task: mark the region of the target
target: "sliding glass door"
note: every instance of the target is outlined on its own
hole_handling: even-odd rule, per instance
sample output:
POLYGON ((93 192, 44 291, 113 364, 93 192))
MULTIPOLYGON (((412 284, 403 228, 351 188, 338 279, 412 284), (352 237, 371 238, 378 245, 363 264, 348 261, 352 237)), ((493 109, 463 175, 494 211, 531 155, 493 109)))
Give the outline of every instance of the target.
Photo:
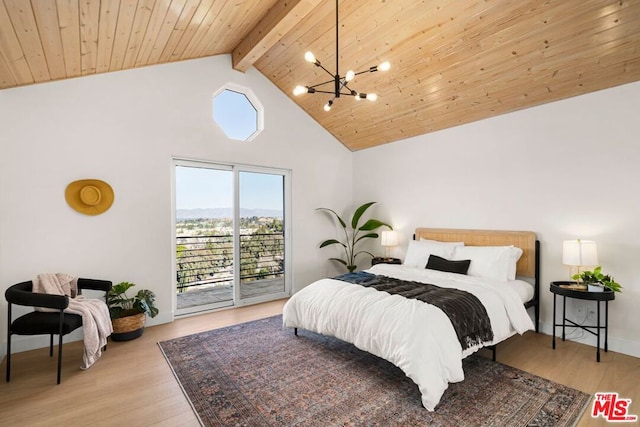
POLYGON ((175 231, 176 315, 189 314, 234 305, 241 305, 286 297, 290 288, 288 284, 290 257, 287 223, 288 216, 290 176, 289 171, 237 165, 223 165, 180 160, 175 160, 175 231))
POLYGON ((240 244, 240 252, 239 256, 241 269, 239 279, 240 286, 239 299, 247 299, 272 294, 278 294, 285 291, 285 246, 283 229, 284 223, 284 175, 260 172, 239 171, 239 212, 240 226, 239 230, 240 244))

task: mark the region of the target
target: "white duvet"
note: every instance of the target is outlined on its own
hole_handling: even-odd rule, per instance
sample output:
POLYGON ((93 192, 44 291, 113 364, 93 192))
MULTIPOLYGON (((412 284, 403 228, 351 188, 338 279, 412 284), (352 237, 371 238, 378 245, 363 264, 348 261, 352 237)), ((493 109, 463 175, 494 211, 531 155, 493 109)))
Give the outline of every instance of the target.
MULTIPOLYGON (((481 348, 477 346, 463 351, 449 318, 437 307, 418 301, 333 279, 323 279, 309 285, 292 296, 283 308, 283 323, 285 327, 296 327, 335 337, 353 344, 357 347, 389 361, 398 367, 419 386, 424 407, 433 411, 450 382, 463 381, 462 359, 481 348)), ((474 277, 398 265, 379 264, 366 271, 376 274, 407 280, 430 283, 438 286, 457 288, 474 294, 484 305, 489 316, 495 339, 486 345, 497 343, 515 334, 534 329, 533 323, 517 293, 502 283, 474 277)))

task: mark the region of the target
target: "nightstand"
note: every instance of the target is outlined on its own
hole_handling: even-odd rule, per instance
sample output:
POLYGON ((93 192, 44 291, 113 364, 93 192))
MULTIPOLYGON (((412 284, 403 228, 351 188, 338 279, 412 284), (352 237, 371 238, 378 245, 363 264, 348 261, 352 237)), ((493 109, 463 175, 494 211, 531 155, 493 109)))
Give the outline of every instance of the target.
POLYGON ((600 363, 600 330, 604 328, 604 351, 608 352, 608 302, 615 299, 615 293, 609 289, 599 292, 591 292, 587 290, 575 289, 573 287, 577 282, 565 281, 555 281, 550 283, 550 291, 554 294, 553 309, 553 329, 552 348, 555 349, 555 328, 562 325, 562 340, 565 341, 565 329, 566 325, 580 328, 592 334, 597 336, 597 341, 596 360, 600 363), (573 321, 566 318, 566 297, 577 299, 595 301, 597 306, 597 324, 593 326, 580 325, 573 321), (563 320, 561 324, 556 324, 556 296, 559 295, 563 297, 562 316, 563 320), (605 311, 604 326, 601 326, 600 317, 600 303, 604 301, 605 305, 605 311))
POLYGON ((399 258, 381 257, 373 257, 371 261, 371 266, 382 263, 391 264, 401 264, 401 260, 399 258))

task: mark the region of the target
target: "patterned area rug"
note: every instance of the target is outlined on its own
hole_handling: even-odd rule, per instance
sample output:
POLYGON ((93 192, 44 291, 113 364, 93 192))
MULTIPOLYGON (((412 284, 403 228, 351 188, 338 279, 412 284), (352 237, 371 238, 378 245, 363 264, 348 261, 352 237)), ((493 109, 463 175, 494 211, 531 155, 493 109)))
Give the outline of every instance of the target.
POLYGON ((302 330, 295 337, 292 330, 283 330, 281 315, 269 318, 161 342, 160 346, 202 424, 208 426, 457 426, 572 426, 578 419, 591 398, 587 394, 479 356, 471 356, 464 361, 465 380, 460 383, 450 384, 435 412, 430 412, 422 407, 418 388, 402 371, 390 363, 339 340, 302 330))

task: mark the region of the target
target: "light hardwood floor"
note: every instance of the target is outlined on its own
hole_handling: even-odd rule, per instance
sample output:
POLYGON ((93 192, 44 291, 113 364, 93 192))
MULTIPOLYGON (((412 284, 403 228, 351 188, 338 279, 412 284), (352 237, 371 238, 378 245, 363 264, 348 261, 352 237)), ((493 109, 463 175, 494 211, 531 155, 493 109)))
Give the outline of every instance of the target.
MULTIPOLYGON (((55 383, 56 357, 49 358, 47 348, 16 354, 12 360, 12 379, 10 383, 0 380, 0 426, 113 426, 117 425, 138 426, 198 426, 196 419, 156 342, 265 317, 281 313, 285 299, 253 306, 233 309, 181 319, 172 323, 147 328, 143 336, 137 340, 121 343, 109 343, 108 350, 94 366, 85 372, 80 370, 82 342, 64 344, 62 383, 58 387, 55 383)), ((514 337, 498 346, 498 361, 592 394, 598 391, 617 391, 621 397, 632 399, 631 413, 640 415, 640 359, 612 352, 604 353, 600 363, 595 363, 595 348, 581 344, 559 341, 556 350, 551 350, 551 337, 530 332, 514 337)), ((577 426, 607 425, 602 419, 593 420, 587 410, 577 426)), ((6 361, 0 367, 4 376, 6 361)))

